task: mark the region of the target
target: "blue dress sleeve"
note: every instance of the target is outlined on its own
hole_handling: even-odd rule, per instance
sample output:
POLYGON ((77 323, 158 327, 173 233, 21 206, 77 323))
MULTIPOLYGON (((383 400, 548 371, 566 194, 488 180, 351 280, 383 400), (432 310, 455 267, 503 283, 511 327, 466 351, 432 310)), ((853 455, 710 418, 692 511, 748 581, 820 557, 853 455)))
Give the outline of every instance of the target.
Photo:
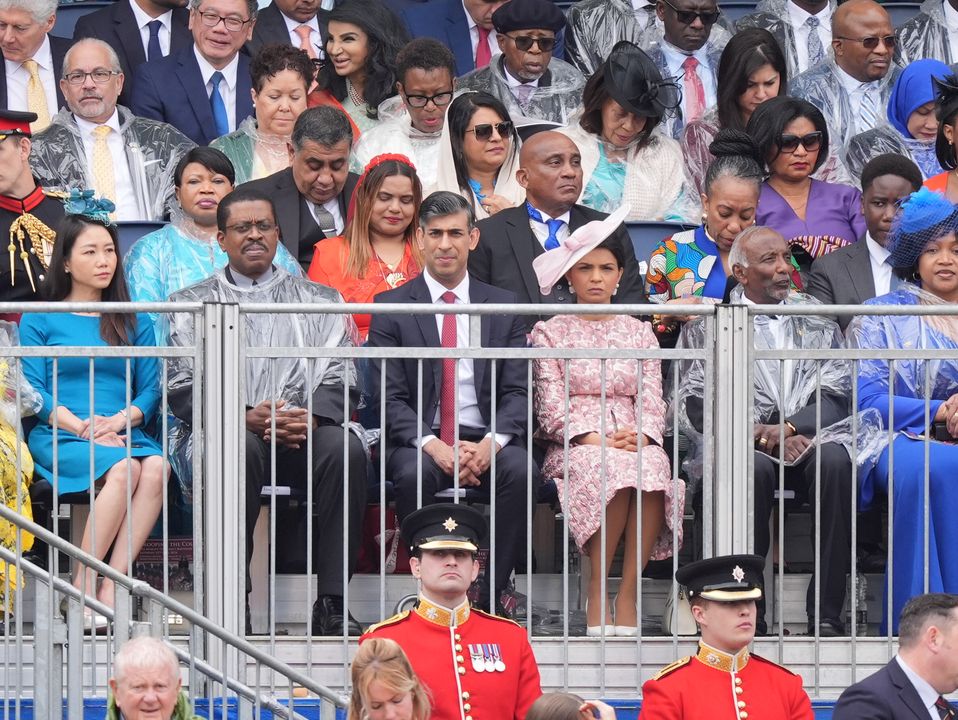
MULTIPOLYGON (((159 405, 161 393, 159 382, 159 370, 160 360, 155 357, 141 357, 133 359, 133 370, 134 396, 131 403, 140 409, 144 416, 143 425, 147 424, 155 414, 159 405)), ((135 344, 139 347, 156 347, 153 325, 148 315, 143 314, 137 314, 137 330, 135 344)))
MULTIPOLYGON (((34 389, 40 394, 42 401, 42 407, 38 416, 41 421, 46 423, 54 410, 52 390, 48 382, 52 372, 51 366, 52 362, 50 358, 36 357, 25 357, 22 361, 24 375, 34 389)), ((22 317, 19 327, 20 342, 21 346, 41 347, 46 345, 48 317, 44 315, 39 315, 32 313, 26 313, 22 317)))

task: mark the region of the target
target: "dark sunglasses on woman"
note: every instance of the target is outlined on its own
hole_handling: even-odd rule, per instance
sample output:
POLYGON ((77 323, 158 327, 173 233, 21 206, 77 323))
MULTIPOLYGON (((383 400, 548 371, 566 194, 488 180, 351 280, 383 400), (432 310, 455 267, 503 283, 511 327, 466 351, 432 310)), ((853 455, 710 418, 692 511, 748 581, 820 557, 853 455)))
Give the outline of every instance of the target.
POLYGON ((783 134, 780 139, 778 144, 781 152, 790 154, 795 152, 800 144, 808 153, 820 149, 824 134, 820 131, 815 131, 802 136, 791 134, 783 134))
POLYGON ((493 124, 486 123, 478 124, 472 128, 468 128, 465 132, 473 132, 477 140, 483 142, 491 140, 494 128, 501 138, 511 137, 513 127, 513 122, 509 121, 504 121, 499 123, 493 124))

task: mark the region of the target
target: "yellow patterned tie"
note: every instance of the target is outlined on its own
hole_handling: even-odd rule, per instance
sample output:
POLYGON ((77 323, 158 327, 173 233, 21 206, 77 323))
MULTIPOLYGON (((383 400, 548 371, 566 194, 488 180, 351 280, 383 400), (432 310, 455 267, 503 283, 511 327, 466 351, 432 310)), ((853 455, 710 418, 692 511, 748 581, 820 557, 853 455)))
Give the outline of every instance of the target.
POLYGON ((92 165, 93 172, 94 188, 98 196, 116 202, 116 192, 113 162, 107 142, 107 137, 113 130, 107 125, 100 125, 93 130, 94 140, 92 165))
POLYGON ((23 62, 23 66, 28 72, 30 76, 27 85, 27 105, 29 111, 35 113, 38 117, 37 121, 31 124, 31 129, 34 134, 47 128, 51 120, 45 92, 39 74, 39 68, 37 62, 31 58, 23 62))

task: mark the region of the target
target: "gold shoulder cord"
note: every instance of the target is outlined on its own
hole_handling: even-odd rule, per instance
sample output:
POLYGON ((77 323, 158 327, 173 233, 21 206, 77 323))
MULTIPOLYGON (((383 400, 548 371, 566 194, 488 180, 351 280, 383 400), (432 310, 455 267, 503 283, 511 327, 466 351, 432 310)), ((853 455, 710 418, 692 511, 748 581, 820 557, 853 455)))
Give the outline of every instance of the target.
POLYGON ((10 260, 11 286, 15 285, 15 266, 17 250, 19 244, 19 255, 25 267, 33 292, 37 290, 29 259, 31 253, 36 256, 44 269, 48 268, 47 254, 45 248, 54 244, 56 236, 56 232, 50 228, 35 216, 29 213, 24 213, 11 224, 8 248, 10 260), (26 237, 30 242, 32 252, 27 252, 24 242, 26 237))

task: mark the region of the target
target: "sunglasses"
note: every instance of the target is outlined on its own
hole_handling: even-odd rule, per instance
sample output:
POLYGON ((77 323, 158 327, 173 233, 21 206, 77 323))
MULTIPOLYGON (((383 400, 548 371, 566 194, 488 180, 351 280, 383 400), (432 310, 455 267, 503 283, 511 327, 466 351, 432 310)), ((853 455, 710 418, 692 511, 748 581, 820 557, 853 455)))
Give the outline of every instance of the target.
POLYGON ((537 45, 540 51, 546 53, 552 51, 556 44, 556 37, 535 37, 523 35, 516 36, 506 35, 513 41, 519 51, 526 52, 530 50, 533 44, 537 45))
POLYGON ((789 154, 794 153, 800 144, 807 152, 813 152, 817 150, 821 147, 823 139, 823 133, 820 131, 815 131, 802 136, 791 134, 783 134, 779 140, 778 145, 781 152, 789 154))
POLYGON ((505 138, 511 136, 513 129, 513 122, 509 121, 505 121, 494 124, 485 123, 476 125, 472 128, 467 128, 465 132, 473 132, 477 140, 482 142, 490 140, 492 137, 494 128, 500 137, 505 138))
POLYGON ((865 49, 874 50, 880 42, 888 49, 894 49, 897 44, 897 38, 894 34, 881 37, 875 36, 870 36, 862 38, 855 38, 836 36, 836 39, 845 40, 861 43, 865 49))
POLYGON ((667 0, 663 0, 664 4, 668 5, 675 13, 679 21, 685 25, 690 25, 694 23, 696 19, 700 19, 703 25, 708 26, 714 25, 720 17, 719 11, 714 11, 700 12, 681 10, 667 0))

